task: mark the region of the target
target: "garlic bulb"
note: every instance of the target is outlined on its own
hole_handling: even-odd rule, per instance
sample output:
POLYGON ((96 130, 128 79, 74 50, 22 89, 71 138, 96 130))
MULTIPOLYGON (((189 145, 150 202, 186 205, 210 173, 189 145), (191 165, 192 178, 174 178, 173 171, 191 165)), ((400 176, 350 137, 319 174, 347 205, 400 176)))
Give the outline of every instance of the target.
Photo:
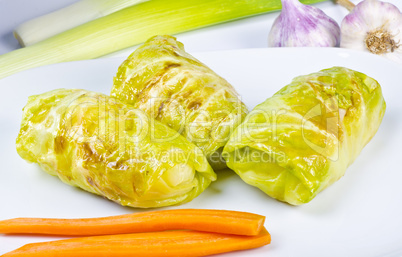
POLYGON ((340 38, 340 27, 333 19, 329 17, 322 11, 316 7, 305 5, 296 0, 282 0, 282 11, 275 21, 269 34, 268 41, 268 46, 273 47, 330 47, 339 46, 340 38))
POLYGON ((341 26, 341 40, 340 47, 349 48, 361 50, 384 56, 397 62, 402 64, 402 49, 401 45, 402 41, 402 15, 398 8, 392 4, 375 0, 364 0, 355 6, 350 13, 343 19, 341 26))

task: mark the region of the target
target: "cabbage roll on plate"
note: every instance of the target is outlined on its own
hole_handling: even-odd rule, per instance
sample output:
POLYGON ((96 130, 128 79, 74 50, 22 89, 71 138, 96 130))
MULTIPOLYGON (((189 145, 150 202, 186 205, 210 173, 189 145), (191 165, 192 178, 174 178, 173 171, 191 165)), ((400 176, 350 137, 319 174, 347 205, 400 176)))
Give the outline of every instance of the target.
POLYGON ((216 177, 202 151, 179 134, 165 125, 151 118, 143 112, 132 108, 110 97, 89 91, 73 89, 69 90, 60 89, 39 95, 31 96, 23 111, 23 118, 16 144, 19 155, 27 161, 37 163, 49 174, 57 176, 64 182, 102 196, 125 206, 149 208, 165 206, 188 202, 200 194, 216 177))
POLYGON ((227 161, 227 165, 232 169, 247 183, 257 187, 272 197, 285 202, 295 205, 306 203, 313 199, 318 193, 344 175, 346 169, 355 159, 377 131, 383 118, 386 106, 380 86, 377 81, 361 73, 343 67, 336 67, 296 78, 291 83, 283 88, 272 97, 255 107, 248 115, 243 123, 235 130, 223 151, 223 156, 227 161))
POLYGON ((225 161, 220 154, 230 135, 241 122, 248 112, 246 107, 241 101, 239 96, 235 90, 228 82, 192 56, 184 51, 184 46, 173 37, 169 36, 156 36, 150 39, 129 56, 121 65, 114 80, 114 85, 111 91, 111 96, 144 111, 149 115, 176 130, 202 150, 209 160, 213 168, 218 170, 226 167, 225 161))

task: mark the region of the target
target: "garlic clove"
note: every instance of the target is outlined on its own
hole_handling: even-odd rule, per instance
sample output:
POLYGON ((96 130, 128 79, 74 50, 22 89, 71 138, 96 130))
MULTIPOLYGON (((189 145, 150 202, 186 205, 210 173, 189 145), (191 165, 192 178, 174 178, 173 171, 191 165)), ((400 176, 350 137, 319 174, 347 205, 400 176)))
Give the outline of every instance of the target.
POLYGON ((402 48, 401 44, 402 40, 402 15, 398 8, 392 4, 375 0, 364 0, 355 6, 350 13, 343 20, 341 24, 341 41, 340 46, 344 48, 349 48, 369 52, 383 56, 393 60, 402 64, 402 48))
POLYGON ((268 37, 268 46, 273 47, 330 47, 339 46, 340 40, 340 27, 335 21, 318 8, 302 4, 297 0, 282 0, 282 10, 280 14, 274 22, 268 37))

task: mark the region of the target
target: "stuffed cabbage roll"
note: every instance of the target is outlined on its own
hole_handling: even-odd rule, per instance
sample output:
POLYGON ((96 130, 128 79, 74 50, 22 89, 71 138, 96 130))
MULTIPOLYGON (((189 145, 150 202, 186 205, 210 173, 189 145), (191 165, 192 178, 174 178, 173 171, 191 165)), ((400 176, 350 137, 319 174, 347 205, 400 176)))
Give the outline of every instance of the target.
POLYGON ((246 107, 240 100, 236 91, 228 82, 192 56, 184 51, 183 44, 177 41, 174 37, 166 36, 154 36, 129 56, 118 69, 111 95, 125 103, 129 104, 144 111, 149 115, 179 132, 190 141, 197 145, 206 155, 214 169, 220 169, 226 167, 220 154, 234 128, 239 125, 248 112, 246 107))
POLYGON ((24 108, 21 128, 16 143, 18 153, 25 160, 39 164, 49 174, 57 176, 64 182, 102 196, 125 206, 149 208, 165 206, 188 202, 200 194, 217 177, 200 149, 173 130, 143 113, 107 96, 83 90, 69 90, 61 89, 39 95, 31 96, 24 108))
POLYGON ((351 164, 374 135, 379 127, 385 111, 386 105, 382 95, 381 87, 374 79, 355 71, 340 67, 335 67, 312 74, 295 78, 293 82, 283 88, 272 97, 254 108, 232 135, 224 150, 223 155, 227 161, 227 165, 232 169, 247 183, 259 188, 271 197, 295 205, 306 203, 313 199, 318 193, 344 175, 346 168, 351 164))

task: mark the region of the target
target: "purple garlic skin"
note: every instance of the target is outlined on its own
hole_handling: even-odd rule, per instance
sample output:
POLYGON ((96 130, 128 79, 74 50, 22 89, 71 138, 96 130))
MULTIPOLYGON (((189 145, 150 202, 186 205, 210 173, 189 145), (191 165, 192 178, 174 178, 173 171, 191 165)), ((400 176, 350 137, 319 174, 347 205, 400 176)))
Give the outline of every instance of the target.
POLYGON ((331 18, 318 8, 302 4, 297 0, 282 0, 282 11, 275 21, 268 36, 268 47, 337 47, 340 43, 340 28, 336 21, 331 18))

